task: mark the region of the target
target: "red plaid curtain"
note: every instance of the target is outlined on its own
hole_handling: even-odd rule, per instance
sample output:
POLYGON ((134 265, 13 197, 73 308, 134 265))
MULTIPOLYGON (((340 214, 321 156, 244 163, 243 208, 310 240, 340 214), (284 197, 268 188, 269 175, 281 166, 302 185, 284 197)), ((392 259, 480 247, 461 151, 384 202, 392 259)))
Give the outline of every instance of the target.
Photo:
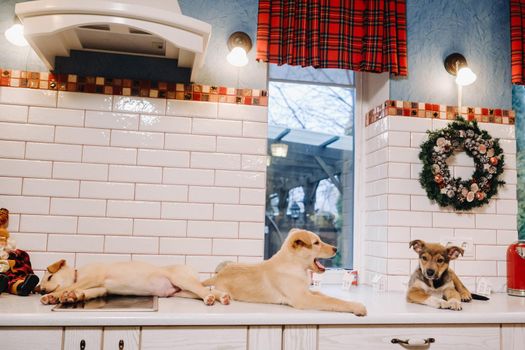
POLYGON ((525 51, 524 53, 525 46, 525 0, 510 0, 510 6, 511 12, 510 16, 511 26, 511 65, 512 83, 523 85, 525 84, 525 51))
POLYGON ((266 62, 291 65, 310 66, 317 68, 339 68, 357 71, 380 72, 388 71, 396 75, 407 76, 406 11, 406 0, 259 0, 259 7, 257 37, 257 59, 266 62))

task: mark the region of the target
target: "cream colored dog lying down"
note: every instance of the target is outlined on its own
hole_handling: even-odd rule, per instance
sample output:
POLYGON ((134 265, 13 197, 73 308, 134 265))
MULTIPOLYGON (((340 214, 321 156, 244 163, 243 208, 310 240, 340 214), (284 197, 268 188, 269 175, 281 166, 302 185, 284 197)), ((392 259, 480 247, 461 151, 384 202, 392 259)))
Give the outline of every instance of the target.
POLYGON ((212 305, 217 298, 222 304, 229 304, 230 300, 229 295, 217 289, 211 290, 200 282, 196 273, 186 266, 178 265, 159 267, 143 262, 126 262, 90 264, 77 270, 67 265, 65 260, 61 260, 48 267, 37 290, 43 295, 40 301, 44 304, 71 303, 97 298, 108 294, 144 296, 149 295, 164 297, 176 296, 190 298, 201 298, 206 305, 212 305))
POLYGON ((319 262, 317 258, 330 258, 334 256, 337 250, 335 247, 322 242, 316 234, 306 230, 292 229, 280 250, 270 259, 258 264, 227 263, 219 267, 215 276, 205 281, 203 285, 213 285, 229 294, 234 300, 259 303, 284 304, 301 309, 310 309, 345 312, 349 312, 359 316, 366 316, 366 307, 360 303, 342 300, 309 290, 310 281, 308 269, 321 274, 325 270, 324 266, 319 262))

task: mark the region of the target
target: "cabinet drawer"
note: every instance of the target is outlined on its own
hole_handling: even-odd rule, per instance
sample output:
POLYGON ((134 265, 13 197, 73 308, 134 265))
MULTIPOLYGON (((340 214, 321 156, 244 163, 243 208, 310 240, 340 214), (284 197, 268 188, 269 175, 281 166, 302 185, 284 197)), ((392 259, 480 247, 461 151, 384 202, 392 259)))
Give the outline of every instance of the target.
POLYGON ((56 327, 38 327, 30 328, 2 327, 0 330, 0 349, 25 349, 54 350, 62 348, 62 328, 56 327))
POLYGON ((78 350, 82 349, 89 350, 98 350, 102 349, 102 328, 92 327, 67 327, 64 331, 64 350, 78 350))
POLYGON ((448 325, 438 326, 434 325, 424 326, 401 325, 399 326, 358 326, 354 327, 336 326, 320 326, 319 331, 319 350, 333 350, 351 347, 362 350, 369 349, 380 350, 385 349, 392 350, 410 348, 391 343, 394 338, 404 340, 408 339, 415 340, 432 338, 436 340, 427 348, 434 350, 444 349, 457 350, 500 350, 500 330, 499 325, 466 326, 458 325, 448 325))
POLYGON ((141 350, 218 350, 222 349, 235 350, 246 350, 247 346, 247 327, 201 327, 197 328, 183 327, 145 327, 142 329, 141 346, 141 350))
POLYGON ((103 350, 139 350, 140 327, 105 327, 103 334, 103 350))

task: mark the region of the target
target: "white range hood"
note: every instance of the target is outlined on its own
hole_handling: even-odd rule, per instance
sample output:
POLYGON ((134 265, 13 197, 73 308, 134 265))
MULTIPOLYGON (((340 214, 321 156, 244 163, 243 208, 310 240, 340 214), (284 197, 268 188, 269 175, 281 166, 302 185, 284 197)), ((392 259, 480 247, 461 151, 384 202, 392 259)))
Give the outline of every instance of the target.
POLYGON ((182 15, 178 0, 36 0, 16 4, 15 12, 24 26, 24 37, 51 71, 55 68, 55 56, 69 57, 71 50, 92 51, 177 59, 179 67, 192 68, 191 78, 192 82, 197 70, 202 66, 211 32, 210 24, 182 15))

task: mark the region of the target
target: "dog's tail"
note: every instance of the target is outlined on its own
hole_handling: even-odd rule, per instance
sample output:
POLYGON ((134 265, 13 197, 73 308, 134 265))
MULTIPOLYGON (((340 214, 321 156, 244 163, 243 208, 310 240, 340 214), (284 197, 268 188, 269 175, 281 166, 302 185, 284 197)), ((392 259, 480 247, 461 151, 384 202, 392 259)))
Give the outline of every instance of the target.
MULTIPOLYGON (((217 266, 215 269, 215 274, 219 273, 224 267, 232 263, 235 263, 232 261, 224 261, 217 265, 217 266)), ((216 280, 216 276, 215 276, 203 281, 202 284, 205 286, 212 286, 214 285, 216 280)))
POLYGON ((485 296, 473 293, 471 293, 472 297, 472 299, 476 300, 480 300, 487 301, 489 300, 489 298, 485 296))

